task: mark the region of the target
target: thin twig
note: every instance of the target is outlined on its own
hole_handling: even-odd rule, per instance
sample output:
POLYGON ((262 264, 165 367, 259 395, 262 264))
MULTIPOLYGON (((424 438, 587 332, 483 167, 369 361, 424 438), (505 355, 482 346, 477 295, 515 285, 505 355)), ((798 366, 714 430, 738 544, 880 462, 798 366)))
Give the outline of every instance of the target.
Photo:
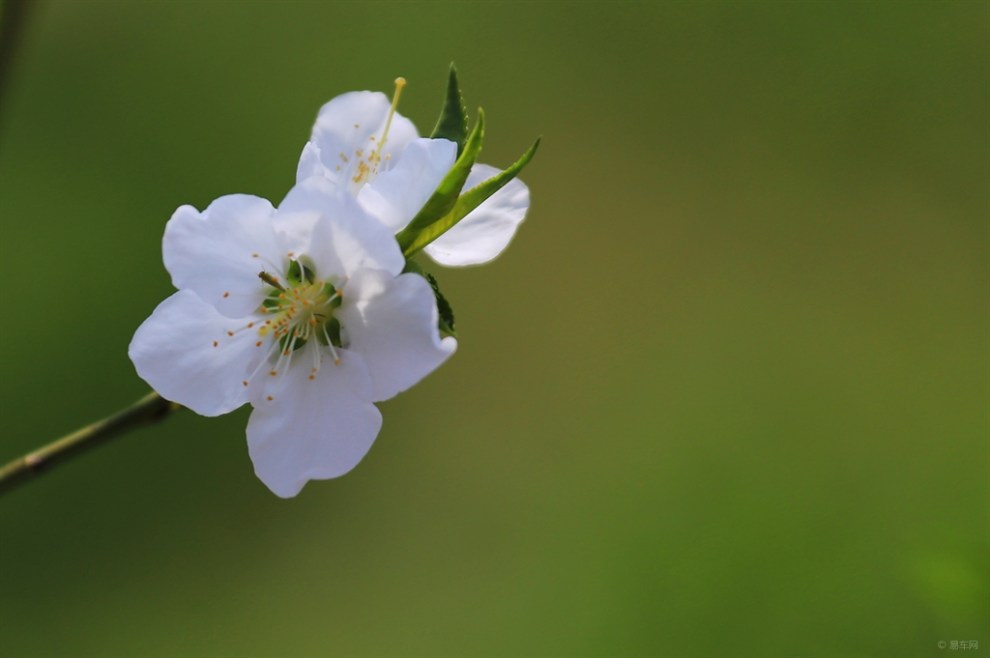
POLYGON ((102 443, 111 438, 141 426, 157 423, 182 407, 176 403, 170 402, 153 392, 147 395, 128 408, 69 434, 51 443, 12 461, 0 468, 0 495, 18 486, 53 465, 64 462, 70 458, 102 443))

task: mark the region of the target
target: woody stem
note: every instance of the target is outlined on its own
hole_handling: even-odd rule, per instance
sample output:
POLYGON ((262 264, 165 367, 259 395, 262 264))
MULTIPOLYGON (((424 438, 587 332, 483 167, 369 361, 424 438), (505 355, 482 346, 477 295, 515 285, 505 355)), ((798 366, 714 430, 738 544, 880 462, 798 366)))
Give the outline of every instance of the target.
POLYGON ((166 400, 153 391, 126 409, 68 434, 40 448, 13 460, 0 468, 0 494, 6 493, 54 465, 65 461, 112 438, 142 426, 159 422, 181 408, 178 404, 166 400))

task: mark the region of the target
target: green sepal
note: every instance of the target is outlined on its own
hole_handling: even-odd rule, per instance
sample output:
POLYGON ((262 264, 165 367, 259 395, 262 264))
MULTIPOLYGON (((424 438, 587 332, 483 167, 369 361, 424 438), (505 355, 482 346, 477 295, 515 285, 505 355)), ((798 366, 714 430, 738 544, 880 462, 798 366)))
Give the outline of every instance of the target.
POLYGON ((459 154, 463 151, 468 132, 468 119, 466 109, 460 89, 455 65, 451 62, 445 100, 436 125, 430 137, 434 139, 449 139, 457 144, 459 154))
POLYGON ((484 112, 479 108, 477 122, 468 137, 463 151, 427 202, 411 221, 396 237, 400 246, 407 257, 420 249, 446 230, 449 226, 437 231, 432 228, 433 224, 446 218, 453 210, 469 174, 481 150, 484 134, 484 112))
POLYGON ((330 340, 330 343, 336 347, 342 347, 341 332, 341 326, 336 317, 332 317, 324 323, 324 327, 326 335, 322 332, 316 333, 317 341, 324 345, 327 345, 327 336, 330 340))
POLYGON ((427 245, 452 227, 496 192, 518 175, 534 156, 542 139, 538 138, 530 148, 511 166, 460 195, 448 214, 433 222, 418 231, 411 241, 404 243, 402 237, 406 230, 399 234, 399 242, 407 258, 427 245))
POLYGON ((431 287, 434 293, 436 299, 438 311, 438 329, 442 335, 456 336, 454 313, 450 304, 440 290, 437 282, 434 276, 424 271, 420 265, 414 261, 408 260, 403 271, 405 273, 414 273, 424 277, 431 287))
POLYGON ((337 290, 331 283, 327 282, 323 285, 322 293, 330 300, 329 303, 331 310, 338 308, 342 302, 341 296, 337 294, 337 290))
POLYGON ((280 347, 283 352, 288 349, 289 344, 292 344, 292 351, 295 351, 303 347, 307 343, 306 339, 297 336, 294 340, 290 340, 293 338, 288 334, 282 336, 278 339, 280 347))
POLYGON ((300 285, 305 277, 306 283, 313 283, 315 279, 315 273, 312 268, 308 267, 298 260, 293 259, 289 261, 289 267, 286 276, 289 282, 295 285, 300 285))

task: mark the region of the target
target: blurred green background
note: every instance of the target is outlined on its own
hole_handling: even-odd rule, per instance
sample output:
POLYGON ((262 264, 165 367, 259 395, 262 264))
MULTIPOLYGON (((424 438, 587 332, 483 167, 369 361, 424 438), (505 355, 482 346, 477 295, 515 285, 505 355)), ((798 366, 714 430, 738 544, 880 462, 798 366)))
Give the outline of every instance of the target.
POLYGON ((297 158, 321 102, 353 88, 389 91, 397 74, 410 80, 400 109, 428 133, 439 109, 449 61, 459 65, 469 107, 484 106, 490 122, 483 162, 506 166, 540 133, 544 145, 523 177, 533 192, 531 212, 511 248, 490 267, 435 271, 457 312, 461 343, 453 360, 412 390, 382 405, 386 424, 372 452, 351 475, 310 485, 293 501, 273 497, 253 475, 243 438, 248 409, 215 420, 183 414, 90 453, 0 499, 0 653, 4 656, 944 656, 938 642, 978 640, 980 656, 990 650, 990 258, 990 11, 986 2, 544 2, 119 2, 62 2, 34 6, 0 109, 0 255, 8 303, 1 331, 2 461, 124 406, 147 391, 125 356, 132 331, 172 289, 159 257, 162 228, 175 207, 241 191, 280 200, 293 182, 297 158))

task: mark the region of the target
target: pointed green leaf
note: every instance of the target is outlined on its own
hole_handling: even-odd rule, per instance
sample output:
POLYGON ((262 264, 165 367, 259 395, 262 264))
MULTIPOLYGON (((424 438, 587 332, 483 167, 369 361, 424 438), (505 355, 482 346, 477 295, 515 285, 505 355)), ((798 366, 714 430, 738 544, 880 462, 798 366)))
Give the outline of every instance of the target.
POLYGON ((441 292, 435 278, 432 274, 425 273, 425 277, 433 289, 436 299, 439 314, 438 327, 442 334, 449 335, 456 337, 454 314, 448 301, 441 292))
POLYGON ((445 101, 437 123, 431 135, 433 139, 441 138, 451 140, 457 144, 459 154, 463 151, 468 131, 468 119, 466 109, 460 89, 455 65, 451 62, 445 101))
POLYGON ((440 290, 437 282, 434 276, 424 271, 419 264, 411 260, 407 260, 403 272, 406 273, 415 273, 425 278, 430 285, 434 293, 436 299, 438 311, 438 328, 441 334, 448 335, 456 337, 454 315, 451 306, 440 290))
POLYGON ((452 227, 459 221, 518 175, 521 170, 528 164, 535 154, 542 139, 538 138, 534 143, 518 160, 505 170, 465 192, 458 198, 447 215, 429 224, 417 232, 415 236, 407 244, 402 241, 401 237, 405 232, 400 233, 400 245, 403 249, 403 253, 408 256, 420 250, 452 227))
MULTIPOLYGON (((402 250, 407 256, 420 248, 411 251, 407 249, 414 243, 419 243, 421 233, 429 228, 434 223, 444 218, 453 210, 459 195, 480 152, 484 136, 484 112, 479 108, 477 122, 468 137, 463 151, 431 197, 412 220, 396 237, 402 250)), ((427 244, 431 239, 422 244, 427 244)))

